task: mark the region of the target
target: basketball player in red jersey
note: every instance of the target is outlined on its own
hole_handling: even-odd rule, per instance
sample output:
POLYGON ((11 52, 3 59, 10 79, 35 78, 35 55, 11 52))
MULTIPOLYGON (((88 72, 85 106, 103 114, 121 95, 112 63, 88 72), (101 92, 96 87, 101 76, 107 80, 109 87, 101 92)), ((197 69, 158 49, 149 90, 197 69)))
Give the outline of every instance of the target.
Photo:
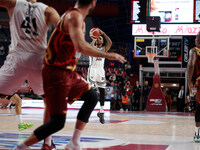
POLYGON ((75 7, 70 9, 63 15, 61 20, 57 27, 52 34, 48 44, 48 47, 45 56, 45 66, 43 69, 43 81, 45 94, 46 98, 47 108, 49 110, 51 119, 46 123, 35 130, 26 140, 15 147, 14 150, 23 150, 32 145, 36 143, 50 135, 60 130, 64 127, 66 117, 67 107, 67 103, 72 104, 77 98, 81 97, 84 101, 83 105, 78 113, 77 120, 74 132, 72 138, 65 148, 67 150, 81 150, 80 141, 81 133, 89 119, 91 113, 95 107, 97 103, 98 98, 96 92, 90 88, 87 82, 82 79, 80 75, 77 74, 75 70, 78 59, 77 57, 79 52, 89 56, 100 57, 104 57, 111 60, 117 60, 124 64, 125 60, 124 57, 118 54, 114 53, 109 53, 104 51, 100 51, 85 41, 84 32, 85 29, 84 22, 85 17, 95 8, 97 0, 77 0, 75 7))
POLYGON ((200 142, 200 31, 196 36, 195 43, 196 47, 192 48, 189 53, 189 59, 187 67, 188 81, 189 90, 191 91, 191 89, 196 83, 197 87, 196 99, 198 103, 196 108, 195 115, 195 120, 196 124, 195 131, 194 141, 196 142, 200 142))

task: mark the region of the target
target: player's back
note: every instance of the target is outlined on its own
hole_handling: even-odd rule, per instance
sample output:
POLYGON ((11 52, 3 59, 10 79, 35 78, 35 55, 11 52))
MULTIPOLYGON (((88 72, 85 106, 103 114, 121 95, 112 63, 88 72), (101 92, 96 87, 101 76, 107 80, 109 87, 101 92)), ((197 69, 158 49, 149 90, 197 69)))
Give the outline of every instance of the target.
POLYGON ((63 23, 64 21, 65 15, 71 11, 78 11, 78 10, 74 8, 70 8, 62 17, 61 20, 56 28, 53 32, 49 40, 47 50, 45 54, 45 64, 49 66, 54 66, 54 67, 66 69, 71 70, 73 71, 76 67, 76 65, 80 56, 76 51, 74 47, 73 43, 69 34, 70 33, 65 33, 62 28, 63 23))
POLYGON ((33 3, 29 2, 25 0, 16 0, 16 4, 12 15, 12 18, 10 18, 10 24, 11 40, 10 53, 15 52, 27 52, 39 54, 44 54, 46 49, 47 41, 47 37, 48 25, 46 24, 45 17, 45 11, 48 6, 42 3, 37 3, 39 2, 33 3))

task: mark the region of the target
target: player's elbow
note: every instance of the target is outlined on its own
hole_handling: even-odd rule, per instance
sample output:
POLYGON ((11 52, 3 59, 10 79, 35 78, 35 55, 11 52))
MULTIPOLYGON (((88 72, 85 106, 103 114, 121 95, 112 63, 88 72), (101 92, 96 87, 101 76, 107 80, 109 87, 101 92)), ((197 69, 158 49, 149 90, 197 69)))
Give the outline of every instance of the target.
POLYGON ((83 49, 81 45, 77 45, 76 50, 78 50, 81 54, 83 51, 83 49))

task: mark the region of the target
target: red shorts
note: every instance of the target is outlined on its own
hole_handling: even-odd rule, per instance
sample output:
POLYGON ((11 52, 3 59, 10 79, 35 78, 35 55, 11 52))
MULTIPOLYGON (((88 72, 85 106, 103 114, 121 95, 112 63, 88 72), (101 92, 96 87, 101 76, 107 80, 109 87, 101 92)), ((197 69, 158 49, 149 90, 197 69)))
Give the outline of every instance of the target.
POLYGON ((75 71, 73 72, 69 70, 61 69, 53 67, 45 66, 43 69, 42 75, 43 77, 43 81, 44 91, 46 99, 46 103, 48 110, 51 114, 66 114, 67 108, 67 103, 72 103, 81 96, 81 95, 89 90, 89 84, 75 71))
POLYGON ((200 102, 200 80, 196 81, 198 82, 197 88, 196 99, 199 104, 200 102))

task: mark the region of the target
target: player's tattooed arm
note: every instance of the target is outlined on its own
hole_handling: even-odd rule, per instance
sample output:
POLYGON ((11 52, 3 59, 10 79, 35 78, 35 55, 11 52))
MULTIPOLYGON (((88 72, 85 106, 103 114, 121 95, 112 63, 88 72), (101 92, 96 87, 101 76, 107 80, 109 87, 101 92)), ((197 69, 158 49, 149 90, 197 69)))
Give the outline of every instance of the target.
POLYGON ((105 41, 105 50, 106 52, 110 49, 112 45, 112 41, 111 40, 106 33, 101 30, 100 29, 101 35, 103 35, 105 39, 104 43, 105 41))

